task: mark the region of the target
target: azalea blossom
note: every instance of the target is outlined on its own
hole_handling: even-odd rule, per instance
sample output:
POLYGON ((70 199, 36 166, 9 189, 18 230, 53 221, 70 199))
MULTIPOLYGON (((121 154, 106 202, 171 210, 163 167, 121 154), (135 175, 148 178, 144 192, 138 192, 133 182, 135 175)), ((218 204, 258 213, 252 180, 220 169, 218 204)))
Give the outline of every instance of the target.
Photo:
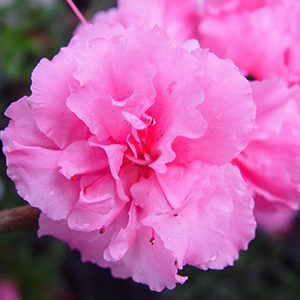
MULTIPOLYGON (((237 159, 238 165, 255 199, 255 214, 259 225, 268 232, 283 231, 289 227, 300 203, 300 149, 299 138, 300 122, 299 105, 300 101, 299 88, 300 77, 299 60, 300 46, 299 42, 300 32, 300 2, 292 0, 282 1, 278 0, 260 5, 255 9, 240 9, 232 10, 217 16, 207 15, 203 16, 200 26, 200 40, 202 45, 209 48, 220 57, 232 59, 244 74, 257 81, 252 84, 254 98, 257 108, 256 128, 253 132, 249 145, 243 153, 237 159), (274 218, 272 223, 272 214, 274 218)), ((222 5, 218 3, 220 10, 222 5)))
POLYGON ((239 250, 245 249, 254 235, 256 225, 253 214, 253 200, 237 168, 229 163, 246 147, 254 124, 255 108, 249 83, 230 60, 223 60, 187 41, 182 47, 175 47, 159 27, 147 30, 131 25, 126 28, 119 24, 113 26, 102 23, 82 26, 66 48, 62 48, 52 60, 42 59, 32 74, 31 96, 21 98, 7 109, 6 114, 11 120, 9 126, 0 134, 7 160, 8 174, 15 183, 19 194, 33 206, 41 209, 39 235, 53 235, 67 242, 72 248, 80 251, 83 261, 91 261, 102 267, 109 267, 114 277, 129 278, 147 284, 152 290, 160 291, 164 288, 174 288, 177 282, 182 283, 187 279, 176 273, 187 263, 202 269, 221 269, 232 264, 238 257, 239 250))
POLYGON ((300 83, 300 41, 300 1, 286 0, 288 1, 280 1, 275 5, 266 5, 254 10, 246 10, 230 13, 215 17, 208 15, 202 18, 199 28, 199 38, 202 47, 207 47, 221 58, 230 58, 241 70, 246 75, 250 74, 257 80, 282 78, 291 83, 300 83))
POLYGON ((288 88, 288 84, 282 80, 267 80, 260 82, 256 81, 252 83, 253 94, 257 109, 256 125, 247 148, 238 156, 236 163, 239 167, 253 194, 255 199, 255 214, 259 225, 268 232, 283 231, 288 228, 296 211, 299 209, 300 201, 300 101, 299 85, 288 88), (274 214, 273 222, 271 221, 274 214))

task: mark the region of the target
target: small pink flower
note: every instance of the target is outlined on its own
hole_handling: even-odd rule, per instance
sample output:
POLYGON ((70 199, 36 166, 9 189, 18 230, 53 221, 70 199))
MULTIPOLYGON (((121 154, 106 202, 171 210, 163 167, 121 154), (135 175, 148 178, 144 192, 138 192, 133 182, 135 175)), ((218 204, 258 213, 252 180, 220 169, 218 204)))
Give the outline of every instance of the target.
POLYGON ((10 106, 5 114, 11 119, 7 129, 1 133, 8 166, 8 174, 15 183, 19 194, 32 205, 42 210, 39 235, 51 234, 69 243, 71 247, 80 250, 83 261, 91 261, 103 267, 110 267, 114 276, 124 278, 132 277, 135 281, 148 284, 152 290, 160 291, 164 288, 174 288, 177 281, 182 283, 187 279, 176 274, 187 263, 201 268, 221 269, 237 260, 239 249, 246 249, 249 241, 253 238, 256 225, 253 214, 253 201, 237 168, 229 163, 246 147, 254 122, 255 108, 249 83, 229 60, 222 60, 205 50, 199 48, 191 51, 181 47, 174 47, 158 26, 148 32, 132 25, 126 28, 120 25, 113 26, 102 23, 82 27, 67 47, 62 49, 52 60, 42 59, 32 74, 32 95, 21 99, 10 106))
POLYGON ((19 292, 16 286, 13 281, 8 280, 4 280, 0 279, 0 299, 3 300, 21 300, 21 298, 19 294, 19 292))
POLYGON ((288 88, 286 82, 279 80, 264 81, 252 83, 253 95, 257 108, 256 127, 252 134, 250 141, 247 147, 238 157, 236 162, 240 169, 242 174, 254 196, 255 202, 255 213, 259 225, 268 231, 284 231, 288 226, 299 207, 300 203, 300 101, 299 86, 288 88), (271 223, 272 214, 274 214, 273 227, 271 223))
POLYGON ((156 25, 163 29, 174 43, 178 45, 182 44, 185 40, 196 37, 198 28, 199 18, 199 8, 196 0, 134 0, 118 0, 118 8, 113 8, 108 12, 101 12, 95 15, 93 23, 103 22, 115 25, 118 21, 126 27, 133 23, 151 29, 156 25))
POLYGON ((207 47, 216 54, 223 58, 230 58, 241 70, 246 75, 250 74, 258 80, 269 79, 282 78, 292 83, 300 83, 300 13, 300 1, 281 1, 276 5, 268 5, 252 11, 247 10, 230 13, 215 17, 209 15, 203 18, 199 28, 200 42, 202 47, 207 47))

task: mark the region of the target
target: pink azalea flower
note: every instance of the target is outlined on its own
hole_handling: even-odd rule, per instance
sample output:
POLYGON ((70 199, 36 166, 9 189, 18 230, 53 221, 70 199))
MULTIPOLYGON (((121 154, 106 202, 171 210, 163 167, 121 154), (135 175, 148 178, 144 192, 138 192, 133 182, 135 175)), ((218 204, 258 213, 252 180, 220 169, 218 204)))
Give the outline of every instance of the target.
POLYGON ((283 78, 292 83, 300 83, 300 73, 300 1, 281 1, 276 5, 269 5, 252 11, 246 10, 222 15, 218 17, 208 16, 203 18, 199 29, 201 46, 210 48, 214 53, 223 58, 228 58, 232 59, 245 75, 252 74, 257 80, 283 78))
POLYGON ((19 194, 32 205, 42 210, 39 235, 51 234, 69 243, 71 247, 80 251, 84 261, 91 261, 103 267, 110 267, 114 276, 124 278, 132 277, 135 281, 147 284, 152 290, 160 291, 164 288, 174 288, 177 282, 182 283, 187 279, 176 274, 187 263, 203 269, 221 269, 237 260, 239 249, 246 249, 249 241, 253 238, 256 225, 253 214, 253 201, 237 168, 229 163, 246 147, 255 117, 255 108, 249 83, 229 60, 221 60, 213 54, 199 48, 191 50, 189 42, 183 47, 174 47, 158 26, 148 32, 132 25, 125 29, 120 25, 112 26, 103 24, 84 25, 67 46, 61 50, 52 60, 42 59, 32 74, 31 97, 24 97, 10 106, 5 113, 11 120, 7 129, 1 133, 8 166, 8 174, 15 183, 19 194))
POLYGON ((3 300, 21 300, 20 295, 19 297, 19 292, 16 286, 12 281, 8 280, 1 280, 0 278, 0 299, 3 300))
POLYGON ((286 82, 279 80, 265 80, 264 82, 252 82, 253 94, 257 109, 256 127, 252 134, 250 141, 246 149, 237 158, 236 163, 239 167, 244 178, 247 182, 255 200, 255 215, 260 226, 268 232, 283 231, 290 225, 293 217, 300 204, 300 101, 299 86, 288 88, 286 82), (274 217, 272 225, 272 214, 274 217))
POLYGON ((163 29, 167 33, 169 37, 175 44, 179 45, 186 40, 197 36, 197 33, 199 21, 199 12, 198 5, 196 0, 146 0, 118 0, 118 8, 113 8, 106 12, 100 12, 95 15, 93 22, 95 23, 102 22, 109 23, 113 25, 118 22, 122 23, 125 27, 132 23, 152 29, 156 25, 163 29))

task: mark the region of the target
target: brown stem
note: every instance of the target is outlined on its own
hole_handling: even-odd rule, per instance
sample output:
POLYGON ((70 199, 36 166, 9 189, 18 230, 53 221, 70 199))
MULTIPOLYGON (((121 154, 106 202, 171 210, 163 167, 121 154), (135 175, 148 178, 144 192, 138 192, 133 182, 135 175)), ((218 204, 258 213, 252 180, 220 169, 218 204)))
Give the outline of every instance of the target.
POLYGON ((40 214, 40 210, 27 205, 24 206, 6 210, 0 211, 0 234, 3 233, 19 231, 30 230, 36 230, 38 227, 38 218, 40 214))

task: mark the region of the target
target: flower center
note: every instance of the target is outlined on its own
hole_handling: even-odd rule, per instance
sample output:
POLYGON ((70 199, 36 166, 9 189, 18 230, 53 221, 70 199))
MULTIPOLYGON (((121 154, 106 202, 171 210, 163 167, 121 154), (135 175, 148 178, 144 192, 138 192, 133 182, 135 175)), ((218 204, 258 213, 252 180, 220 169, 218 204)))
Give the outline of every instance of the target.
POLYGON ((152 144, 153 138, 151 132, 151 127, 149 126, 154 126, 156 123, 155 119, 151 117, 148 117, 145 122, 147 128, 140 130, 133 128, 132 133, 128 135, 127 140, 128 149, 125 154, 128 159, 136 164, 143 166, 147 166, 156 160, 160 155, 160 151, 154 150, 152 148, 152 144))

